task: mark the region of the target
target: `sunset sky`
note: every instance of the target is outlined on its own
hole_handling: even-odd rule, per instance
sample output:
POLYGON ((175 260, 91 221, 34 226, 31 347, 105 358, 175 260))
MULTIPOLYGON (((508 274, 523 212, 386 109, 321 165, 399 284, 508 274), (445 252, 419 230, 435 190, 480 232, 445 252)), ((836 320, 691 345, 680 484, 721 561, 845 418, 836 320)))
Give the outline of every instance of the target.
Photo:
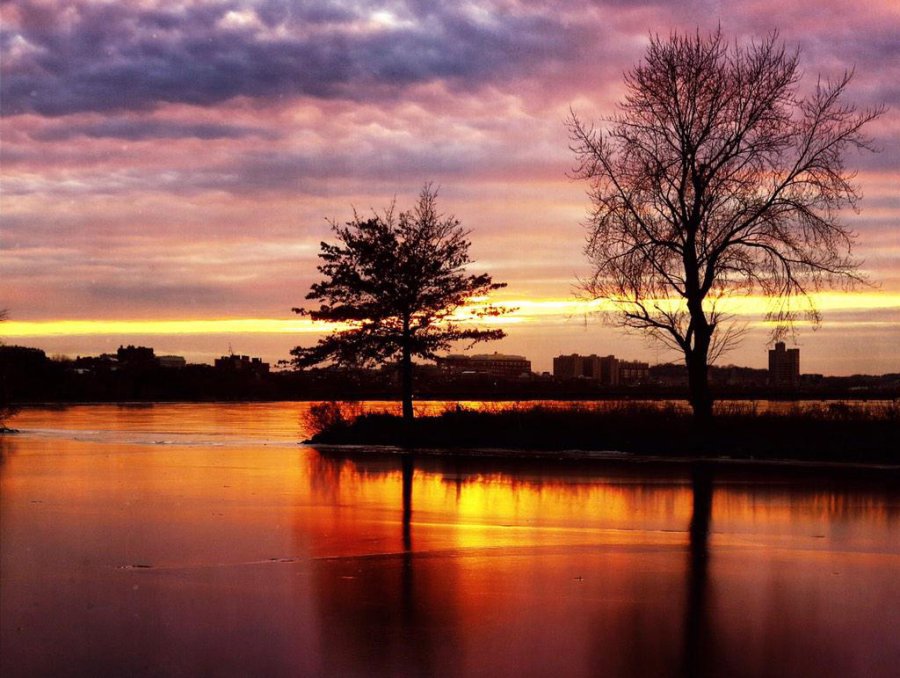
MULTIPOLYGON (((232 350, 274 361, 287 358, 290 347, 315 341, 317 330, 291 313, 316 278, 318 243, 329 235, 327 219, 346 220, 357 210, 382 209, 396 196, 400 208, 411 206, 424 181, 440 186, 440 207, 471 229, 473 272, 486 271, 509 285, 496 299, 519 308, 503 322, 509 338, 475 350, 525 354, 542 371, 558 353, 585 352, 658 362, 678 357, 603 323, 572 295, 578 277, 589 272, 583 255, 586 185, 566 178, 573 163, 564 123, 570 107, 587 119, 610 113, 623 94, 622 73, 642 58, 650 33, 715 28, 742 42, 778 29, 787 45, 800 47, 805 87, 855 68, 848 98, 863 108, 885 104, 889 110, 867 129, 881 153, 847 155, 847 167, 859 169, 860 211, 843 217, 859 234, 856 251, 874 285, 854 292, 821 295, 822 327, 797 326, 802 371, 832 374, 900 372, 900 3, 890 0, 861 3, 847 0, 603 1, 386 2, 198 0, 194 2, 61 0, 0 2, 0 141, 0 273, 0 304, 11 318, 0 326, 2 341, 44 348, 49 354, 92 355, 134 342, 203 363, 232 350)), ((741 346, 719 362, 764 367, 768 342, 762 299, 734 306, 750 330, 741 346)))

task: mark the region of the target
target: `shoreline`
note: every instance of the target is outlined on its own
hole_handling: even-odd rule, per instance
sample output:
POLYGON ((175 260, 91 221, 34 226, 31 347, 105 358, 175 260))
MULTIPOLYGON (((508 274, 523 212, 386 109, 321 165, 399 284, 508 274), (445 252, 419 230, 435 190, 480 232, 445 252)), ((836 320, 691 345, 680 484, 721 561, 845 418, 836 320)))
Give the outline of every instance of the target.
MULTIPOLYGON (((842 401, 824 401, 784 408, 751 401, 743 405, 726 403, 706 428, 699 429, 681 401, 619 401, 605 405, 586 400, 575 404, 564 401, 511 402, 501 405, 437 401, 430 414, 423 410, 408 426, 394 413, 391 401, 370 401, 369 407, 329 402, 307 407, 305 401, 280 401, 278 415, 271 421, 286 444, 303 444, 335 454, 377 453, 398 455, 408 451, 428 457, 523 459, 666 465, 684 465, 703 461, 723 466, 865 469, 894 473, 900 466, 900 409, 894 401, 877 401, 867 404, 842 401)), ((268 403, 155 403, 123 401, 105 405, 36 405, 22 409, 23 420, 14 417, 0 423, 0 436, 12 439, 18 428, 33 417, 24 413, 83 407, 86 418, 93 407, 146 409, 157 406, 186 413, 196 409, 233 410, 240 421, 268 403)))
MULTIPOLYGON (((261 399, 257 398, 233 399, 159 399, 137 400, 64 400, 27 401, 10 403, 16 408, 59 408, 73 406, 106 406, 143 407, 161 405, 287 403, 314 403, 325 402, 348 403, 386 402, 401 404, 401 397, 389 394, 367 394, 359 396, 324 397, 317 396, 290 398, 261 399)), ((507 394, 464 394, 457 393, 416 398, 414 404, 453 402, 515 403, 520 404, 553 402, 568 403, 588 403, 615 402, 630 403, 653 402, 670 402, 689 403, 688 395, 659 393, 653 394, 548 394, 544 396, 507 394)), ((830 402, 893 403, 900 402, 900 397, 894 395, 872 394, 820 394, 808 393, 789 395, 765 394, 738 394, 717 396, 714 403, 751 403, 755 402, 798 403, 830 402)))
POLYGON ((745 458, 722 456, 708 457, 696 455, 654 455, 611 450, 538 450, 486 447, 459 448, 386 445, 372 444, 320 444, 305 440, 300 445, 328 456, 344 457, 375 458, 382 456, 398 457, 411 456, 438 460, 455 459, 467 461, 492 460, 535 462, 551 461, 556 462, 598 465, 654 468, 673 467, 689 469, 697 465, 716 468, 760 471, 775 470, 805 472, 818 471, 829 474, 849 471, 856 475, 880 474, 879 480, 900 479, 900 464, 820 460, 745 458))
POLYGON ((900 410, 894 402, 868 409, 828 402, 794 410, 779 412, 751 405, 727 407, 702 426, 682 406, 627 401, 604 409, 587 406, 557 407, 541 405, 493 410, 459 408, 432 415, 420 416, 408 422, 393 414, 359 413, 331 402, 311 408, 308 426, 312 432, 309 443, 327 445, 382 445, 413 449, 482 450, 517 450, 549 456, 571 456, 571 450, 594 451, 594 455, 579 452, 577 456, 617 455, 666 460, 676 458, 761 460, 871 464, 892 466, 900 462, 896 450, 900 449, 900 410))

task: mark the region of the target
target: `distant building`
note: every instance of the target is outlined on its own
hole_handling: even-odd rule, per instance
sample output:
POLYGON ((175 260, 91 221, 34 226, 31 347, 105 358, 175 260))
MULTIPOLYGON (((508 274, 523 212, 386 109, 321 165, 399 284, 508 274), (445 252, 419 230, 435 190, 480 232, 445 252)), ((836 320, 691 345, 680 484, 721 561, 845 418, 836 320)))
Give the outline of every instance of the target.
POLYGON ((553 373, 555 377, 562 379, 590 379, 607 386, 616 386, 622 384, 634 384, 648 382, 649 364, 643 362, 618 360, 614 355, 602 357, 595 355, 584 356, 576 354, 555 357, 553 363, 553 373))
POLYGON ((454 354, 437 358, 437 363, 444 371, 456 373, 473 373, 501 377, 518 377, 531 374, 531 362, 523 356, 495 353, 491 354, 467 355, 454 354))
POLYGON ((185 357, 173 355, 167 355, 163 356, 158 356, 157 360, 160 367, 174 369, 180 369, 186 367, 186 362, 185 357))
POLYGON ((769 385, 784 388, 796 388, 800 381, 800 369, 799 348, 786 349, 784 342, 777 342, 774 349, 769 350, 769 385))
POLYGON ((553 375, 558 378, 565 379, 572 379, 584 376, 583 356, 575 354, 563 355, 558 356, 553 359, 553 375))
POLYGON ((252 358, 246 355, 229 355, 215 359, 214 364, 216 369, 233 371, 248 372, 259 374, 268 374, 270 366, 257 357, 252 358))
POLYGON ((612 355, 601 357, 596 355, 584 356, 576 354, 556 356, 553 361, 553 376, 562 379, 576 379, 580 378, 595 380, 606 385, 617 385, 619 381, 619 360, 612 355))
POLYGON ((621 373, 620 369, 621 363, 615 356, 611 355, 605 357, 599 358, 597 363, 598 369, 594 372, 599 375, 599 379, 602 384, 613 386, 618 385, 621 381, 621 373))
POLYGON ((648 369, 648 378, 651 383, 668 388, 675 387, 683 387, 688 385, 688 375, 686 367, 683 363, 667 363, 654 365, 648 369))
POLYGON ((34 348, 14 345, 10 346, 0 344, 0 365, 12 364, 32 366, 37 365, 43 365, 49 361, 44 350, 34 348))
POLYGON ((709 366, 709 379, 710 383, 719 386, 735 387, 739 388, 762 387, 766 386, 768 382, 768 370, 731 365, 724 366, 709 366))
POLYGON ((117 351, 116 356, 119 363, 125 365, 145 365, 155 363, 156 357, 153 348, 129 345, 128 347, 120 346, 117 351))
POLYGON ((118 370, 120 365, 117 355, 105 353, 97 357, 87 356, 77 356, 72 365, 76 373, 83 374, 106 372, 114 372, 118 370))
POLYGON ((623 384, 639 384, 648 382, 649 370, 649 364, 644 362, 634 361, 619 361, 618 368, 618 383, 623 384))

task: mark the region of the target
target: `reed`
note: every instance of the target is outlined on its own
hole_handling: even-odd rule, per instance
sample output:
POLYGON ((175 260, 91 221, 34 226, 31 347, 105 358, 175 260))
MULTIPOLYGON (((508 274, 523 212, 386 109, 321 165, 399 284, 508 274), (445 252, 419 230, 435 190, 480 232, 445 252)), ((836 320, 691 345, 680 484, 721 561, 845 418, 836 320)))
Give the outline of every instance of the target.
POLYGON ((422 448, 461 449, 503 448, 507 449, 616 451, 663 456, 702 456, 771 459, 777 458, 828 461, 900 463, 900 403, 863 406, 840 402, 789 407, 781 411, 763 411, 755 404, 721 404, 712 422, 701 430, 685 408, 676 403, 617 403, 569 406, 514 406, 503 409, 451 407, 437 416, 422 416, 405 426, 401 418, 390 414, 360 414, 333 403, 322 409, 329 413, 313 429, 312 444, 409 445, 422 448))

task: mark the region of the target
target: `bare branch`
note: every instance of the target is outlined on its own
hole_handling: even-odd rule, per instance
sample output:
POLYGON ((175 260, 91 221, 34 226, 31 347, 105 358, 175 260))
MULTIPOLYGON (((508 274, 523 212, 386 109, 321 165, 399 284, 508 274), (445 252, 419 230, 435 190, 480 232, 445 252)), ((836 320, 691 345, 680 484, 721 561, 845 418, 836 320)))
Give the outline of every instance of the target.
POLYGON ((600 129, 571 112, 567 124, 576 161, 570 176, 587 181, 591 205, 586 252, 594 267, 584 291, 619 304, 621 325, 645 332, 682 352, 689 367, 696 365, 697 379, 705 382, 708 362, 735 344, 743 332, 728 316, 716 312, 715 300, 729 294, 761 294, 772 299, 769 317, 778 321, 777 333, 789 329, 803 306, 802 317, 818 321, 809 293, 825 286, 863 282, 851 253, 855 234, 839 220, 839 210, 857 205, 860 196, 843 159, 849 149, 873 149, 862 128, 883 113, 883 107, 861 111, 843 100, 853 72, 832 83, 820 82, 809 96, 799 94, 799 54, 781 44, 776 33, 745 46, 729 45, 719 29, 708 35, 674 33, 666 39, 653 34, 643 61, 625 75, 626 95, 616 114, 603 120, 600 129), (684 303, 676 313, 670 309, 680 299, 684 303))

